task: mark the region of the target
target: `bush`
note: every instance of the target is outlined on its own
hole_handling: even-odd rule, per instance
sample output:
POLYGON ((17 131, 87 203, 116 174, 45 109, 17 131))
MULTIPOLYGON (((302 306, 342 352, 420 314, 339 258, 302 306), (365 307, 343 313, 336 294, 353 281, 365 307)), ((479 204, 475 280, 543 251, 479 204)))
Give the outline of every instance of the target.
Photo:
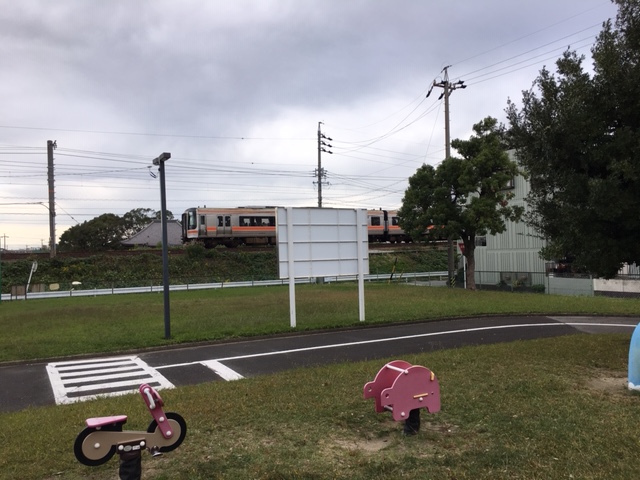
POLYGON ((205 257, 206 253, 206 249, 203 244, 196 242, 189 244, 185 247, 185 251, 188 257, 192 259, 201 259, 205 257))

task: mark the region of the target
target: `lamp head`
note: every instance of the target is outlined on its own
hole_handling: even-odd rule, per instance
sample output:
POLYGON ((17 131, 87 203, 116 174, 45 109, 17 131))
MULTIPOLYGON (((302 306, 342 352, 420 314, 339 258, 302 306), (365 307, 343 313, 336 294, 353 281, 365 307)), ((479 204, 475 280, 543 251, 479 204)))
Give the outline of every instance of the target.
POLYGON ((171 158, 171 154, 169 152, 165 152, 153 160, 153 164, 155 165, 159 165, 160 163, 165 161, 171 158))

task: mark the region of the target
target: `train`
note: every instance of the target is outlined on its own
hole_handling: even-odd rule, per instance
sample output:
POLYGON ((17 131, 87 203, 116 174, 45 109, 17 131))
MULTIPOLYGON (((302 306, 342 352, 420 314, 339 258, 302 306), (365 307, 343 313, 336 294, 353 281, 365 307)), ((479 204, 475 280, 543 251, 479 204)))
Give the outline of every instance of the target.
MULTIPOLYGON (((182 215, 182 243, 201 243, 207 248, 213 248, 220 245, 228 247, 236 247, 242 245, 276 245, 276 213, 277 207, 266 206, 258 207, 214 208, 201 207, 189 208, 182 215)), ((400 227, 396 210, 379 210, 368 210, 368 239, 370 243, 388 242, 392 243, 411 242, 410 236, 400 227)))

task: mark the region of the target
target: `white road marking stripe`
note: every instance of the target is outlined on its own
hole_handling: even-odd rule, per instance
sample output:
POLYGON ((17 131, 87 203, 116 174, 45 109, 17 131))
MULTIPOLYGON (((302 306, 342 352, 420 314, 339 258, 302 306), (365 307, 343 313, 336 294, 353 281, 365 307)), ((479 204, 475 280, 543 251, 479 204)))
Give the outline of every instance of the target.
POLYGON ((145 376, 148 374, 142 371, 138 369, 138 370, 130 372, 117 372, 115 373, 107 372, 103 375, 96 375, 79 378, 63 378, 65 385, 71 385, 75 383, 85 383, 89 382, 102 381, 112 379, 116 379, 132 377, 140 377, 145 376))
MULTIPOLYGON (((379 343, 417 338, 482 331, 529 327, 572 326, 587 326, 618 327, 635 328, 637 325, 623 324, 599 323, 587 323, 575 322, 559 323, 556 322, 552 323, 538 323, 526 324, 504 325, 463 329, 403 336, 343 343, 324 345, 285 350, 264 352, 260 353, 220 358, 215 360, 219 362, 242 359, 254 358, 303 352, 308 351, 338 348, 349 346, 379 343)), ((177 364, 158 366, 157 370, 191 365, 204 362, 200 361, 194 361, 177 364)))
POLYGON ((136 386, 136 387, 132 392, 137 392, 139 386, 143 383, 149 383, 138 379, 134 380, 126 380, 122 381, 105 383, 101 384, 95 384, 72 387, 67 387, 67 393, 74 393, 94 391, 105 389, 136 386))
POLYGON ((244 378, 243 376, 226 366, 220 363, 219 361, 212 360, 210 361, 199 362, 201 363, 209 368, 225 380, 228 381, 238 380, 244 378))
POLYGON ((88 370, 100 368, 110 368, 114 366, 121 365, 130 365, 134 364, 134 357, 129 357, 126 359, 119 359, 108 360, 102 359, 98 362, 92 363, 91 364, 87 363, 76 363, 75 361, 58 363, 58 369, 62 371, 68 371, 72 370, 75 371, 88 370))
POLYGON ((75 377, 83 377, 87 375, 99 375, 102 373, 123 372, 132 371, 136 371, 140 369, 137 365, 135 366, 121 367, 109 369, 91 370, 88 371, 60 373, 61 378, 67 379, 71 379, 75 377))

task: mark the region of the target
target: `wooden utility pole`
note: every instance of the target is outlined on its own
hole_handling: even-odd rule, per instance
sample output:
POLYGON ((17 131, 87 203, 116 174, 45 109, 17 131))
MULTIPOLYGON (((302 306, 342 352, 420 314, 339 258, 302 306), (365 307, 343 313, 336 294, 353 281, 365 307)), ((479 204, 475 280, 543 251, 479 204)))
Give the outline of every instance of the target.
MULTIPOLYGON (((445 112, 445 160, 451 157, 450 137, 449 101, 450 92, 459 88, 467 88, 463 81, 461 80, 452 84, 449 80, 448 73, 449 66, 446 66, 443 70, 444 74, 443 79, 439 82, 434 81, 432 88, 435 87, 443 88, 443 92, 440 98, 444 98, 445 112)), ((454 239, 449 235, 448 242, 448 286, 453 287, 455 283, 454 249, 454 239)))

